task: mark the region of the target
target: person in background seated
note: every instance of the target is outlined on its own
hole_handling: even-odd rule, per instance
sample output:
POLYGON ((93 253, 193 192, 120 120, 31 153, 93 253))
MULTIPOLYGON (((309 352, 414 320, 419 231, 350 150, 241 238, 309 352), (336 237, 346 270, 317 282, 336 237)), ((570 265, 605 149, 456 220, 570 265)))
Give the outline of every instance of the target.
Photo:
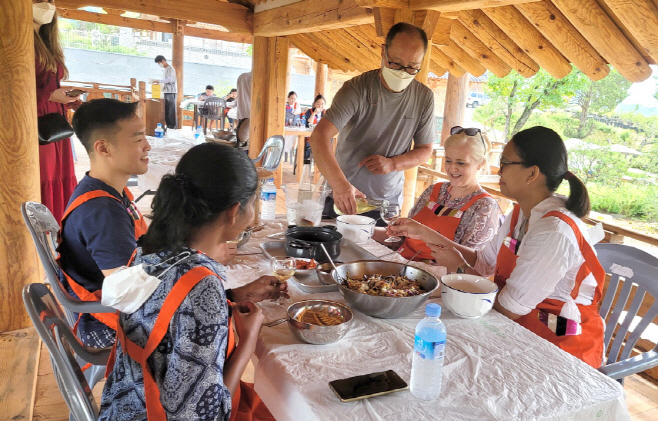
MULTIPOLYGON (((481 188, 478 182, 478 176, 489 169, 487 157, 491 147, 477 128, 464 128, 458 126, 451 128, 451 134, 445 141, 445 168, 449 181, 434 184, 424 191, 410 212, 409 217, 430 231, 436 231, 452 241, 474 249, 480 249, 495 236, 500 225, 501 211, 495 199, 481 188)), ((420 250, 420 254, 414 260, 433 260, 432 252, 422 240, 405 238, 399 252, 404 258, 411 258, 420 250)), ((382 242, 386 237, 384 228, 378 228, 374 238, 382 242)))
POLYGON ((290 91, 287 98, 286 107, 286 125, 290 126, 294 125, 299 121, 299 117, 301 113, 301 109, 297 101, 297 95, 295 91, 290 91))
POLYGON ((229 123, 229 129, 234 130, 236 127, 236 121, 237 111, 236 107, 237 103, 236 99, 237 97, 237 89, 233 88, 224 98, 226 102, 226 108, 224 112, 225 118, 227 118, 229 123), (231 115, 228 114, 232 111, 231 115))
POLYGON ((216 97, 215 93, 214 92, 214 87, 211 85, 207 85, 204 92, 199 94, 198 93, 197 99, 201 101, 206 101, 204 100, 210 97, 216 97))
POLYGON ((389 230, 394 233, 399 233, 422 240, 429 245, 437 262, 452 271, 493 277, 500 289, 493 307, 499 312, 595 368, 601 367, 603 354, 604 323, 598 312, 598 305, 602 295, 605 273, 594 252, 587 228, 580 219, 589 213, 590 203, 586 186, 568 170, 567 153, 564 143, 557 133, 545 127, 538 126, 518 132, 505 146, 500 161, 500 192, 518 203, 507 217, 498 235, 491 240, 480 250, 457 244, 439 233, 420 228, 418 224, 408 219, 401 220, 389 230), (571 188, 569 198, 554 193, 565 179, 571 188))
POLYGON ((305 115, 306 119, 306 125, 307 129, 310 125, 317 125, 324 113, 324 109, 326 104, 325 98, 319 93, 315 98, 313 103, 313 107, 307 110, 305 115))
MULTIPOLYGON (((174 173, 163 177, 153 202, 153 221, 136 252, 125 279, 144 285, 144 276, 155 283, 155 288, 137 300, 133 294, 125 294, 125 298, 115 303, 116 308, 128 310, 120 312, 115 354, 107 365, 112 369, 107 378, 101 401, 100 420, 217 420, 275 420, 250 385, 239 381, 255 349, 258 336, 264 318, 261 309, 249 301, 236 304, 227 302, 224 285, 227 279, 224 267, 217 261, 221 243, 235 239, 253 220, 258 179, 255 167, 246 155, 235 148, 214 143, 207 143, 191 148, 181 159, 174 173), (240 340, 236 346, 233 327, 240 340)), ((112 287, 112 280, 103 289, 112 287)))

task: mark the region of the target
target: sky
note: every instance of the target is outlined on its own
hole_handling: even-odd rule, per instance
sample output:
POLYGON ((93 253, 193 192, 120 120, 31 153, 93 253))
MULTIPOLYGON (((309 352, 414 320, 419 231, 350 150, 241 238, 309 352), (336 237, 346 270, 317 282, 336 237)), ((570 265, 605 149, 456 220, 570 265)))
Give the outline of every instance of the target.
POLYGON ((633 105, 638 104, 642 106, 650 108, 654 107, 658 107, 658 101, 653 96, 656 91, 656 87, 658 83, 656 79, 658 75, 658 66, 651 66, 653 72, 653 76, 642 82, 632 84, 629 90, 629 96, 621 103, 624 105, 633 105))

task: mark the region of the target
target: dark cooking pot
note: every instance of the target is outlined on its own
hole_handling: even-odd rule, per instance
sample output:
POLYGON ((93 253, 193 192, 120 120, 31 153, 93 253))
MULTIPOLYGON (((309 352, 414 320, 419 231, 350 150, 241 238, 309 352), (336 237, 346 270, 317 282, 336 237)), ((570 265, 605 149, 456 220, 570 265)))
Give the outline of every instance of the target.
POLYGON ((314 259, 319 262, 327 262, 328 260, 320 244, 324 245, 332 259, 336 259, 340 254, 340 245, 343 235, 336 231, 336 227, 332 226, 314 227, 304 227, 292 225, 288 228, 285 234, 286 240, 285 252, 287 256, 293 257, 314 259))

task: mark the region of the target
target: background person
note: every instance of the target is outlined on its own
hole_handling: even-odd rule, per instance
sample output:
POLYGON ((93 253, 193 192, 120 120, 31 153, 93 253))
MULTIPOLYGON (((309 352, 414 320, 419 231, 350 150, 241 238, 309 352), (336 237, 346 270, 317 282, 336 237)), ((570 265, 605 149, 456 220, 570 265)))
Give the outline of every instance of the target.
POLYGON ((323 115, 325 110, 326 100, 320 93, 315 97, 312 108, 307 110, 305 114, 306 120, 306 125, 307 129, 310 125, 317 125, 321 119, 323 115))
POLYGON ((237 124, 235 121, 236 119, 236 107, 237 89, 233 88, 224 98, 226 103, 226 108, 224 112, 224 116, 228 119, 229 124, 228 128, 233 130, 237 124), (231 113, 231 115, 228 114, 231 113))
POLYGON ((198 94, 197 99, 201 101, 206 101, 204 100, 210 97, 216 97, 215 93, 214 92, 214 87, 211 85, 207 85, 204 92, 198 94))
MULTIPOLYGON (((80 104, 80 96, 71 97, 65 94, 69 88, 60 88, 60 80, 68 78, 68 72, 64 60, 64 55, 59 39, 55 1, 33 0, 33 16, 37 105, 37 113, 39 117, 53 113, 66 114, 66 109, 80 104)), ((77 183, 75 175, 71 139, 66 139, 45 145, 39 145, 40 180, 41 202, 50 210, 57 221, 61 220, 64 211, 77 183)))
POLYGON ((291 90, 288 94, 286 105, 286 125, 290 126, 294 125, 299 121, 299 117, 301 113, 301 109, 297 101, 297 93, 291 90))
MULTIPOLYGON (((318 168, 328 181, 333 191, 333 197, 328 199, 325 208, 325 216, 336 217, 333 207, 334 202, 339 210, 349 215, 356 212, 356 196, 388 200, 391 205, 401 205, 404 180, 404 170, 420 165, 430 158, 436 134, 434 122, 434 97, 432 91, 413 77, 419 72, 428 45, 427 36, 421 28, 405 23, 398 23, 391 28, 382 47, 382 61, 380 69, 369 71, 346 82, 334 97, 331 107, 321 119, 310 138, 310 143, 318 168), (338 134, 339 139, 335 156, 330 141, 338 134)), ((365 214, 379 220, 379 210, 365 214)))
POLYGON ((176 108, 177 94, 177 85, 176 72, 173 66, 169 65, 164 56, 160 55, 157 55, 154 60, 163 69, 163 79, 157 80, 162 86, 162 91, 165 101, 165 119, 167 128, 176 129, 177 125, 177 112, 176 108))

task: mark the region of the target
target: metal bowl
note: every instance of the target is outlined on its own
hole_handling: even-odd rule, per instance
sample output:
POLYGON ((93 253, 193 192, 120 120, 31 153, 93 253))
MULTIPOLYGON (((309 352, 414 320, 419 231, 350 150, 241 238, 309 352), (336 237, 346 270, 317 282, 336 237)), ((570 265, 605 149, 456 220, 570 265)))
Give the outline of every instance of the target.
POLYGON ((229 130, 211 130, 212 136, 216 139, 227 141, 235 141, 235 133, 229 130))
POLYGON ((426 292, 419 295, 408 297, 395 297, 375 296, 353 291, 342 285, 341 279, 347 278, 348 274, 353 278, 358 278, 364 275, 379 274, 386 276, 399 273, 404 265, 399 263, 375 260, 371 261, 358 261, 342 264, 332 271, 331 275, 334 281, 339 284, 339 289, 350 307, 370 316, 381 318, 395 318, 402 317, 412 312, 424 304, 439 285, 437 278, 425 271, 408 265, 403 274, 410 279, 418 281, 426 292))
POLYGON ((328 285, 332 285, 335 283, 331 275, 332 269, 333 271, 333 266, 329 263, 323 263, 317 265, 315 269, 317 276, 321 283, 328 285))
POLYGON ((343 304, 327 300, 307 300, 295 303, 288 307, 287 312, 289 329, 297 339, 305 343, 322 345, 332 343, 341 339, 348 331, 353 318, 353 314, 350 308, 343 304), (343 321, 340 325, 326 326, 317 325, 301 322, 295 318, 306 309, 328 312, 333 315, 339 316, 343 321))

